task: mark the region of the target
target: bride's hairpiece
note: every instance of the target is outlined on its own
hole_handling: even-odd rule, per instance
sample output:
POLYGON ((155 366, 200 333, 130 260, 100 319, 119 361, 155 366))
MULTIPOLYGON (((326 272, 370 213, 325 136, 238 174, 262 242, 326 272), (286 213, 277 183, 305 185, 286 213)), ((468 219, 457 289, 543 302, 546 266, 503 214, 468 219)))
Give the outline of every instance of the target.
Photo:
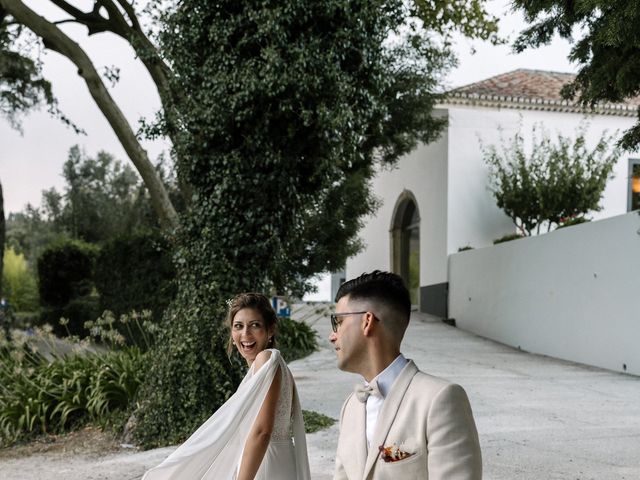
POLYGON ((228 308, 231 308, 233 304, 234 300, 233 298, 229 298, 226 300, 226 304, 228 308))

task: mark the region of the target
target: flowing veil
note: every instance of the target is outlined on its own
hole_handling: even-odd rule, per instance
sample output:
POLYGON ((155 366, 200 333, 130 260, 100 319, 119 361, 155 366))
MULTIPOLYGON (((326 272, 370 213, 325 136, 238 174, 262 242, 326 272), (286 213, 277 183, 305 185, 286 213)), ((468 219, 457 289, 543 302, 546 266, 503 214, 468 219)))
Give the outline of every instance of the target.
MULTIPOLYGON (((146 472, 142 480, 230 480, 234 478, 247 437, 253 425, 277 371, 287 372, 287 367, 278 350, 270 349, 271 355, 268 361, 254 374, 252 366, 237 390, 226 403, 222 406, 179 447, 159 465, 146 472)), ((293 434, 295 449, 297 480, 310 480, 310 478, 303 419, 298 395, 294 384, 293 413, 293 434)))

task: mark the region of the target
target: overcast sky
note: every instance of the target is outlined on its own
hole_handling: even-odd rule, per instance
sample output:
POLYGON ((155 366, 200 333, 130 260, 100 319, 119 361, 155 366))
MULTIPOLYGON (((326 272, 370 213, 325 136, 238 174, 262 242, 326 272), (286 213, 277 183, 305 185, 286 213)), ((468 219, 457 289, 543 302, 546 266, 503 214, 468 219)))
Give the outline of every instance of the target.
MULTIPOLYGON (((51 81, 62 111, 86 131, 87 136, 79 136, 43 111, 34 113, 23 119, 23 135, 11 129, 6 120, 0 118, 0 179, 3 189, 6 214, 22 210, 27 202, 39 204, 42 190, 54 187, 62 189, 61 170, 69 149, 73 144, 80 144, 91 157, 101 150, 108 151, 125 162, 127 158, 115 135, 92 100, 84 83, 77 75, 70 61, 56 53, 47 51, 43 56, 45 77, 51 81)), ((105 34, 87 37, 85 28, 68 24, 63 29, 75 38, 88 53, 100 71, 111 65, 120 66, 120 80, 110 91, 136 129, 141 117, 151 118, 159 105, 157 93, 148 75, 126 43, 113 35, 105 34)), ((456 46, 460 64, 447 78, 448 87, 460 86, 519 68, 527 68, 575 73, 575 68, 568 61, 569 46, 565 41, 557 40, 550 46, 516 55, 512 53, 508 45, 496 47, 480 42, 473 42, 462 39, 456 46)), ((488 1, 488 9, 501 19, 501 34, 512 39, 525 25, 521 15, 510 13, 507 0, 488 1)), ((162 142, 144 142, 144 146, 153 162, 167 146, 162 142)), ((42 4, 42 0, 33 0, 25 2, 34 8, 42 4)), ((321 288, 323 299, 327 287, 325 283, 321 288)))

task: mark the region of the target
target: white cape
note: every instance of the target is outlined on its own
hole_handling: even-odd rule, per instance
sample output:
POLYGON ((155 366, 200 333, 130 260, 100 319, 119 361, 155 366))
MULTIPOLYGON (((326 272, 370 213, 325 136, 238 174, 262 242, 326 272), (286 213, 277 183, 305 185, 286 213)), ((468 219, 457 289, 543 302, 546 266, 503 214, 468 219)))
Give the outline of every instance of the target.
MULTIPOLYGON (((271 349, 271 355, 268 361, 254 374, 252 366, 235 393, 202 425, 190 437, 159 465, 146 472, 142 480, 232 480, 235 476, 247 438, 279 367, 283 375, 288 374, 288 369, 278 350, 271 349)), ((292 418, 297 480, 310 480, 310 475, 303 419, 297 389, 293 383, 292 418)))

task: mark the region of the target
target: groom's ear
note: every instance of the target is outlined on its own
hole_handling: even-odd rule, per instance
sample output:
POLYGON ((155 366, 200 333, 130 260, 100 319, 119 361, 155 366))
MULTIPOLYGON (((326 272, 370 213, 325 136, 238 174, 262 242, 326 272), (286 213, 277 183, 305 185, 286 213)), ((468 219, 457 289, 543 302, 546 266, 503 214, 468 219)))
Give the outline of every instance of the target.
POLYGON ((363 317, 363 332, 365 336, 371 336, 373 332, 375 327, 374 325, 376 321, 375 316, 370 312, 366 312, 363 317))

